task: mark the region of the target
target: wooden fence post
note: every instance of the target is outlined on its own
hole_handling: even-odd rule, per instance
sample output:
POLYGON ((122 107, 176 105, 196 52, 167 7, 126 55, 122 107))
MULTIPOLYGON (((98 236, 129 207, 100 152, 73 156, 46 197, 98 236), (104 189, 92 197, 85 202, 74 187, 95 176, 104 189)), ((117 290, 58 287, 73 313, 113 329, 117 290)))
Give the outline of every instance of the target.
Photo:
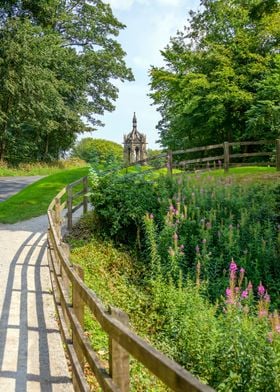
POLYGON ((228 142, 224 142, 224 171, 227 172, 228 172, 229 168, 230 155, 229 154, 229 144, 228 142))
MULTIPOLYGON (((77 290, 77 286, 74 279, 72 289, 72 299, 73 309, 76 316, 82 328, 83 330, 84 328, 84 303, 79 294, 79 291, 77 290)), ((72 332, 72 335, 73 347, 77 355, 78 360, 83 370, 85 360, 84 355, 78 343, 78 341, 74 332, 72 332)), ((73 265, 73 267, 75 271, 84 282, 84 273, 83 268, 79 265, 73 265)), ((74 390, 80 391, 79 390, 78 383, 74 376, 74 372, 73 374, 73 382, 74 390)))
MULTIPOLYGON (((129 355, 115 340, 111 339, 109 341, 109 372, 113 380, 120 389, 121 392, 128 392, 130 383, 129 370, 129 355)), ((109 311, 112 316, 123 324, 128 326, 129 322, 129 319, 127 314, 121 310, 113 307, 109 307, 109 311)))
POLYGON ((57 196, 55 199, 54 213, 55 215, 55 223, 56 231, 59 239, 60 241, 62 237, 61 232, 61 209, 60 200, 57 196))
POLYGON ((72 219, 72 206, 73 202, 72 195, 72 188, 73 187, 69 186, 67 188, 67 223, 67 229, 70 230, 72 229, 73 222, 72 219))
POLYGON ((169 150, 167 156, 167 170, 168 174, 172 176, 173 163, 172 150, 169 150))
POLYGON ((280 171, 280 139, 277 139, 276 142, 276 170, 279 171, 280 171))
POLYGON ((83 180, 83 194, 84 192, 83 199, 83 213, 85 214, 88 210, 88 195, 87 197, 88 189, 88 177, 84 177, 83 180))

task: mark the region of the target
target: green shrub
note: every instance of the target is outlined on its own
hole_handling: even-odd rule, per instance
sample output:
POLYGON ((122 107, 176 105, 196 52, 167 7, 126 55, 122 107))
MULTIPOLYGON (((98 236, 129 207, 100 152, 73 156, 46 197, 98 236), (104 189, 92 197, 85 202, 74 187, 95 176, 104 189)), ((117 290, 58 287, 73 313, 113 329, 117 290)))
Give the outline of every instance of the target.
POLYGON ((141 241, 140 237, 143 217, 147 211, 158 212, 158 204, 156 188, 152 182, 146 180, 144 176, 132 174, 123 175, 119 175, 112 173, 99 178, 93 189, 91 197, 91 201, 94 207, 95 214, 99 217, 100 227, 103 234, 114 238, 121 242, 141 241))
POLYGON ((280 285, 280 266, 279 262, 280 238, 279 222, 280 184, 267 184, 235 185, 227 178, 223 180, 211 176, 199 178, 181 176, 173 179, 167 176, 147 180, 144 173, 136 175, 131 173, 123 176, 112 174, 99 178, 91 199, 100 224, 101 233, 113 237, 120 242, 137 242, 146 264, 152 263, 148 253, 149 242, 143 233, 143 217, 150 214, 154 216, 154 238, 163 274, 172 276, 174 283, 178 280, 180 270, 184 278, 188 276, 195 277, 197 261, 200 261, 201 277, 208 282, 208 297, 214 301, 223 294, 227 283, 225 272, 228 260, 232 258, 238 260, 241 266, 246 269, 248 279, 256 286, 261 279, 268 288, 276 308, 278 304, 280 285))

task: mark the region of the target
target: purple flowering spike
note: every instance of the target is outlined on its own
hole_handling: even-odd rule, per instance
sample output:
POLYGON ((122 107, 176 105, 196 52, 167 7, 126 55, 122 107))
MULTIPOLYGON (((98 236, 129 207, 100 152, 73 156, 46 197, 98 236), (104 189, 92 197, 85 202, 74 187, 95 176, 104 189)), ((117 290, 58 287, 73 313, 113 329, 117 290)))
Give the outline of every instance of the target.
POLYGON ((226 291, 226 296, 228 299, 231 295, 232 294, 232 290, 229 288, 227 288, 226 291))
POLYGON ((265 287, 263 286, 261 282, 260 281, 260 285, 258 287, 258 294, 259 296, 263 296, 265 293, 265 287))
POLYGON ((236 272, 238 268, 236 263, 235 263, 233 259, 232 260, 230 264, 230 271, 232 272, 236 272))
POLYGON ((242 291, 241 296, 241 298, 245 299, 248 298, 248 292, 249 291, 246 290, 242 291))

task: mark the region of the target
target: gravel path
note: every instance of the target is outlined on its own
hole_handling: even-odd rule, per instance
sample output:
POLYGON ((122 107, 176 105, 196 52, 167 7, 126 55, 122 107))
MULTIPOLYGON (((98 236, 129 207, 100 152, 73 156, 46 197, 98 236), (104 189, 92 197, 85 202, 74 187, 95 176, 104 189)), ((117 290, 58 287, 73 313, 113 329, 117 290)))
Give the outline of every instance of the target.
POLYGON ((28 185, 44 177, 45 176, 24 176, 16 177, 10 176, 12 177, 0 177, 0 202, 5 200, 15 194, 28 185))
POLYGON ((7 392, 33 392, 37 391, 48 392, 69 392, 73 390, 56 318, 46 253, 46 240, 47 218, 44 216, 11 225, 0 224, 0 329, 0 390, 7 392))

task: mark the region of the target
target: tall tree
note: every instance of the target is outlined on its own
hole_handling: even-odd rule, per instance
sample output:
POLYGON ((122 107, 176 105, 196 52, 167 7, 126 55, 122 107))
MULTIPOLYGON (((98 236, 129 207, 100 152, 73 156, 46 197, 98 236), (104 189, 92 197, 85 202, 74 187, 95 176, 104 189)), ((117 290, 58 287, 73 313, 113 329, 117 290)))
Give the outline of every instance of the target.
POLYGON ((73 144, 77 133, 92 130, 101 123, 98 116, 114 109, 114 101, 117 97, 118 90, 114 83, 114 79, 129 80, 133 78, 131 70, 126 67, 124 60, 125 53, 115 38, 124 26, 113 16, 110 6, 99 0, 88 1, 84 0, 48 0, 44 1, 26 0, 0 1, 0 80, 1 84, 0 95, 0 160, 7 159, 13 162, 21 160, 56 158, 60 152, 73 144))
MULTIPOLYGON (((201 0, 202 8, 196 12, 190 12, 189 25, 185 32, 179 32, 162 53, 166 66, 160 68, 152 67, 151 72, 152 97, 163 118, 158 125, 162 144, 169 147, 193 146, 217 142, 266 137, 275 137, 279 131, 275 125, 279 120, 274 119, 279 115, 280 89, 275 87, 273 97, 269 97, 267 85, 272 82, 273 74, 276 81, 279 70, 277 57, 279 52, 280 34, 280 6, 278 0, 201 0), (254 107, 259 107, 266 89, 267 100, 273 99, 274 120, 270 122, 270 117, 266 116, 266 125, 261 131, 260 126, 257 133, 253 126, 254 107)), ((266 111, 270 107, 271 103, 266 102, 266 111)))

